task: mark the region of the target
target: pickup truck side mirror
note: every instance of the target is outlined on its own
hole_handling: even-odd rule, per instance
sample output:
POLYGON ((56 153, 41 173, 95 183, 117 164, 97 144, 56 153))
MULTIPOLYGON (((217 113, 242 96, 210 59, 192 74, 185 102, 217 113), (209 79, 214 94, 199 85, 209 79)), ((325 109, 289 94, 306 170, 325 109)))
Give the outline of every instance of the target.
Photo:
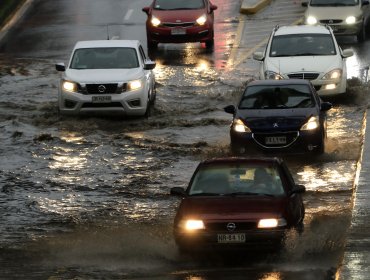
POLYGON ((54 65, 56 66, 55 67, 57 71, 63 72, 67 69, 65 69, 65 64, 63 63, 58 63, 54 65))

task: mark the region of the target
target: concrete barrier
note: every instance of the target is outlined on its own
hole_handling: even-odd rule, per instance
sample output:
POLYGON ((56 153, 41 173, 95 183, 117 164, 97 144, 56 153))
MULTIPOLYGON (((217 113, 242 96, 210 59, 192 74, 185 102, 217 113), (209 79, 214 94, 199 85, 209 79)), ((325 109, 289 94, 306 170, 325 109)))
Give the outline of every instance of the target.
POLYGON ((246 14, 254 14, 264 8, 271 3, 271 0, 243 0, 240 10, 241 13, 246 14))

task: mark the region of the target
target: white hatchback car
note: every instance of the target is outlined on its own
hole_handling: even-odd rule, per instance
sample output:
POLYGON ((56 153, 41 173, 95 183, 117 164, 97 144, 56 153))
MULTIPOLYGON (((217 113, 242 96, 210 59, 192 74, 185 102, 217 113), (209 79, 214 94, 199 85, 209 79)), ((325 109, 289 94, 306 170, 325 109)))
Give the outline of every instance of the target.
POLYGON ((332 29, 335 35, 352 35, 357 36, 357 40, 361 42, 366 39, 366 30, 369 24, 370 16, 370 9, 369 0, 311 0, 307 2, 302 2, 302 6, 307 7, 305 14, 305 23, 313 25, 318 24, 329 25, 332 29))
POLYGON ((155 77, 152 70, 156 64, 152 61, 148 59, 139 41, 135 40, 94 40, 92 41, 83 41, 77 42, 73 50, 69 63, 67 67, 62 63, 56 64, 56 70, 64 72, 63 77, 60 82, 58 97, 58 103, 61 114, 72 115, 87 113, 93 113, 136 116, 148 116, 156 98, 155 83, 155 77))
POLYGON ((353 55, 353 50, 349 49, 342 51, 337 42, 330 27, 326 26, 319 26, 300 25, 296 26, 290 26, 274 27, 266 48, 264 52, 254 52, 253 58, 261 62, 260 67, 260 79, 303 79, 310 80, 320 96, 329 96, 338 95, 346 92, 347 78, 346 58, 353 55))

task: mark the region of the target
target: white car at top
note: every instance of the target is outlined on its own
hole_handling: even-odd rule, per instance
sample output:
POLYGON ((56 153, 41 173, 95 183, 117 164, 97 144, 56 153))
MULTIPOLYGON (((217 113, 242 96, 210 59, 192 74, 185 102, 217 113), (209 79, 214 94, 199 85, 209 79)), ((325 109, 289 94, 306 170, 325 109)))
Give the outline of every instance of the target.
POLYGON ((347 84, 347 74, 346 59, 354 54, 352 49, 341 50, 330 27, 324 26, 296 25, 298 26, 278 26, 274 28, 264 52, 256 52, 252 55, 254 59, 260 61, 260 79, 303 79, 310 80, 321 97, 338 95, 346 92, 347 84))
POLYGON ((302 2, 302 6, 307 7, 305 14, 305 23, 313 25, 318 24, 329 25, 333 30, 334 34, 339 36, 344 35, 353 35, 357 37, 358 41, 362 42, 366 39, 367 31, 370 21, 370 9, 369 0, 310 0, 307 2, 302 2))
POLYGON ((154 68, 156 64, 147 57, 139 41, 135 40, 93 40, 89 41, 81 41, 77 42, 74 48, 69 62, 66 67, 63 62, 55 65, 57 70, 65 73, 60 82, 58 94, 58 106, 61 114, 70 115, 86 114, 96 113, 100 114, 136 116, 148 116, 156 98, 154 68))

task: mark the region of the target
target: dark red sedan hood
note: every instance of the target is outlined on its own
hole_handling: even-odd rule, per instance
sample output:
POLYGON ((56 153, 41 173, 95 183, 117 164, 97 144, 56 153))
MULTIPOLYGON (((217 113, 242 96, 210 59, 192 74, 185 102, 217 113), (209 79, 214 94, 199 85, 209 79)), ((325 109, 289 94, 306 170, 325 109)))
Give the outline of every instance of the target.
POLYGON ((205 10, 203 9, 195 10, 152 10, 152 15, 158 18, 162 23, 165 22, 175 23, 188 22, 195 22, 198 18, 204 14, 205 14, 205 10))
POLYGON ((178 214, 181 216, 189 218, 198 218, 211 220, 236 219, 234 220, 246 219, 251 220, 263 218, 278 218, 282 216, 284 212, 284 207, 285 201, 284 197, 250 196, 237 196, 235 197, 203 197, 185 198, 182 202, 178 214))

